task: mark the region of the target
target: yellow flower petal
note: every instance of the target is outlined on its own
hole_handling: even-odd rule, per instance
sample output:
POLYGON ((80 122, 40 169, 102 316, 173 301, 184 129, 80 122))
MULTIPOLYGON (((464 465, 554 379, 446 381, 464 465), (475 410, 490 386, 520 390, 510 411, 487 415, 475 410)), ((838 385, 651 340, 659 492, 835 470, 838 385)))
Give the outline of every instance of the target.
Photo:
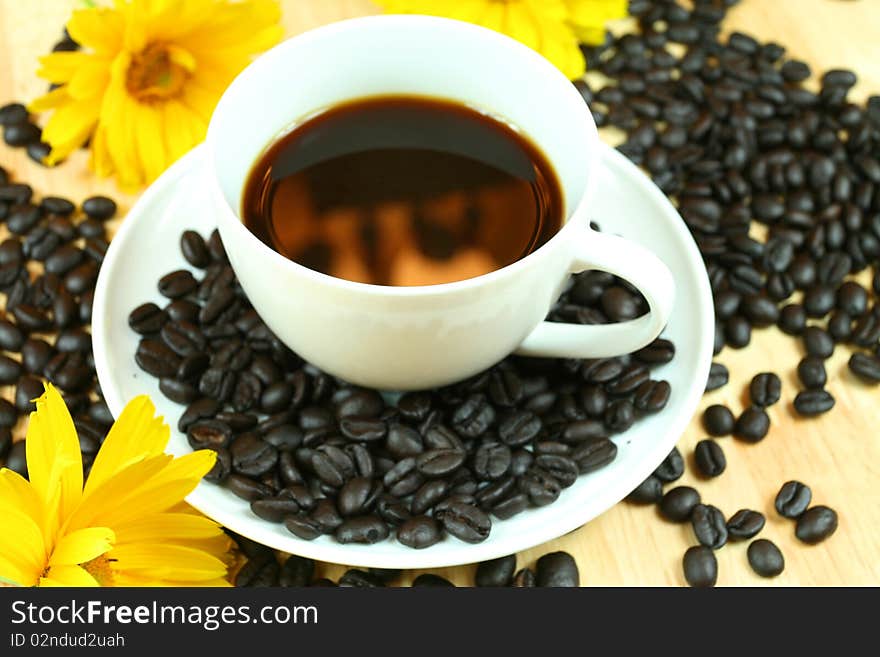
POLYGON ((36 74, 52 83, 65 83, 71 79, 76 71, 93 56, 81 51, 75 52, 56 52, 43 56, 38 59, 41 65, 36 74))
POLYGON ((49 559, 50 567, 69 565, 76 565, 88 562, 104 554, 111 549, 115 538, 114 532, 107 527, 90 527, 67 533, 58 541, 49 559))
POLYGON ((149 540, 156 536, 161 536, 171 539, 208 539, 224 534, 220 526, 215 522, 203 516, 186 513, 160 513, 141 517, 118 523, 114 526, 117 545, 132 543, 149 540))
MULTIPOLYGON (((71 97, 78 100, 99 98, 103 95, 110 80, 110 61, 102 59, 94 58, 76 70, 65 89, 71 97)), ((90 101, 97 117, 99 104, 90 101)))
POLYGON ((617 20, 626 17, 628 10, 628 0, 566 0, 569 13, 569 22, 574 29, 576 35, 582 42, 593 45, 601 44, 604 40, 607 22, 617 20))
POLYGON ((70 97, 67 90, 67 86, 63 85, 44 94, 35 99, 28 104, 28 111, 32 113, 37 113, 58 107, 69 101, 70 97))
POLYGON ((72 38, 80 44, 99 53, 115 53, 121 48, 124 29, 123 16, 118 12, 106 7, 94 7, 96 8, 83 9, 74 11, 66 26, 72 38))
POLYGON ((46 523, 49 532, 53 532, 63 518, 72 512, 82 495, 82 462, 76 430, 69 412, 59 392, 49 383, 45 392, 36 402, 36 411, 31 413, 26 440, 26 454, 28 466, 29 481, 42 501, 47 512, 46 523))
POLYGON ((160 110, 149 105, 141 104, 134 104, 134 120, 137 126, 135 133, 138 157, 140 161, 141 169, 145 175, 145 182, 149 183, 156 179, 169 164, 164 145, 164 141, 161 137, 163 130, 161 120, 162 114, 160 110))
POLYGON ((27 480, 17 473, 5 468, 0 468, 0 509, 5 504, 32 518, 38 524, 42 523, 44 511, 41 500, 34 489, 27 480))
POLYGON ((133 399, 128 403, 112 426, 93 463, 85 488, 84 495, 89 495, 113 476, 130 465, 146 458, 162 454, 170 437, 170 429, 161 417, 156 416, 155 406, 147 396, 143 395, 133 399))
POLYGON ((169 101, 163 105, 163 118, 165 145, 171 161, 175 161, 203 139, 206 128, 206 124, 187 107, 178 101, 169 101))
POLYGON ((0 554, 4 558, 0 564, 0 576, 16 581, 26 586, 33 586, 42 574, 47 564, 46 546, 41 529, 31 517, 13 508, 6 507, 2 513, 3 530, 0 534, 0 554))
POLYGON ((66 565, 68 566, 53 566, 48 573, 46 577, 40 579, 39 584, 40 587, 98 587, 99 584, 92 575, 82 568, 78 566, 66 565))
POLYGON ((219 559, 202 551, 180 546, 160 544, 141 543, 136 545, 117 546, 108 554, 108 558, 114 559, 116 568, 129 573, 147 575, 157 580, 183 580, 190 581, 209 580, 225 576, 228 567, 219 559))

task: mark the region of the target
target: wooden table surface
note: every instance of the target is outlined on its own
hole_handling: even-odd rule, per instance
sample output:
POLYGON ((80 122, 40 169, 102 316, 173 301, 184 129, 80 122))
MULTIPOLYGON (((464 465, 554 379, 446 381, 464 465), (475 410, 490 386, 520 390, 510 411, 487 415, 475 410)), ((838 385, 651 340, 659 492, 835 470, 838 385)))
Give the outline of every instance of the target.
MULTIPOLYGON (((725 350, 717 359, 730 367, 731 384, 705 397, 702 406, 721 402, 737 413, 744 405, 747 383, 758 371, 779 371, 784 383, 782 402, 770 409, 772 428, 766 440, 756 446, 722 438, 729 465, 724 475, 712 481, 696 483, 705 501, 715 504, 728 516, 744 506, 764 512, 769 520, 761 535, 778 543, 786 558, 786 572, 772 580, 762 580, 751 571, 746 561, 745 544, 730 544, 719 552, 719 585, 880 585, 880 432, 877 421, 880 387, 869 388, 855 381, 845 366, 848 356, 841 347, 829 363, 829 388, 838 401, 834 411, 817 420, 805 421, 795 417, 790 405, 797 388, 794 369, 803 352, 796 342, 773 328, 756 333, 748 350, 725 350), (793 523, 776 515, 771 502, 783 481, 799 479, 812 487, 814 503, 824 503, 838 510, 841 522, 837 533, 824 543, 810 548, 794 539, 793 523)), ((777 41, 818 70, 831 67, 849 67, 857 71, 861 80, 854 94, 860 98, 880 91, 880 0, 745 0, 732 12, 724 28, 743 30, 762 39, 777 41)), ((689 526, 662 522, 655 509, 620 504, 576 532, 518 555, 520 567, 549 551, 563 548, 576 556, 584 585, 682 585, 681 555, 695 541, 689 526)), ((46 85, 35 77, 36 59, 55 43, 70 9, 80 4, 74 0, 0 0, 0 105, 12 99, 33 99, 46 85)), ((86 168, 86 153, 79 153, 55 170, 46 170, 29 161, 23 151, 0 145, 0 163, 16 177, 32 184, 40 195, 51 192, 80 200, 96 192, 109 193, 125 208, 136 198, 119 193, 112 181, 95 179, 86 168)), ((291 35, 326 22, 376 11, 368 0, 283 0, 285 26, 291 35)), ((678 445, 691 465, 694 444, 705 436, 696 417, 678 445)), ((463 584, 472 582, 472 566, 435 571, 463 584)), ((343 569, 333 565, 324 571, 337 577, 343 569)), ((690 470, 679 483, 695 482, 690 470)))

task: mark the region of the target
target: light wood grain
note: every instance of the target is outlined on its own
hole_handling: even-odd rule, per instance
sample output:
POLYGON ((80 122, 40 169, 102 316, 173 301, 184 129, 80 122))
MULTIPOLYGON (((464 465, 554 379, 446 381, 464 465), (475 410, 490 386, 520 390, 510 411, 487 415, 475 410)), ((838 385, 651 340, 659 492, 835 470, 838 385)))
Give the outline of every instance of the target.
MULTIPOLYGON (((703 406, 721 401, 737 412, 743 407, 745 387, 754 373, 777 370, 784 378, 783 401, 770 410, 773 424, 769 437, 757 446, 721 439, 729 462, 727 473, 716 480, 697 483, 705 500, 717 505, 728 515, 745 506, 765 512, 769 521, 762 535, 778 543, 786 557, 786 572, 772 581, 760 580, 747 566, 744 544, 732 544, 719 552, 719 585, 880 585, 880 432, 876 426, 880 388, 870 388, 854 381, 844 365, 848 356, 842 348, 829 363, 830 389, 838 400, 836 409, 820 419, 806 422, 795 417, 790 406, 797 387, 793 370, 802 353, 796 342, 773 329, 757 332, 749 349, 738 351, 726 350, 718 359, 731 367, 731 385, 705 397, 703 406), (771 503, 780 485, 793 477, 811 485, 816 503, 828 504, 840 512, 840 528, 830 540, 816 547, 803 546, 793 537, 793 523, 776 516, 771 503)), ((880 92, 880 8, 875 0, 745 0, 732 13, 724 28, 737 29, 786 45, 790 54, 808 61, 817 70, 832 67, 853 67, 860 75, 857 98, 880 92)), ((662 522, 654 509, 621 504, 580 530, 519 555, 519 566, 528 565, 548 550, 565 549, 576 555, 585 585, 683 585, 680 562, 683 551, 694 541, 689 528, 662 522)), ((77 3, 66 0, 0 0, 0 100, 33 98, 46 86, 34 76, 37 56, 50 50, 70 8, 77 3)), ((17 177, 32 183, 39 193, 61 193, 78 201, 95 192, 108 192, 125 206, 135 199, 116 190, 112 182, 96 180, 86 169, 86 153, 79 153, 58 169, 48 171, 31 163, 22 152, 0 145, 0 163, 17 177)), ((291 0, 284 2, 284 24, 291 35, 326 22, 375 11, 367 0, 291 0)), ((694 444, 704 436, 696 417, 679 445, 689 462, 694 444)), ((472 581, 472 566, 435 571, 463 584, 472 581)), ((329 565, 324 571, 338 577, 343 568, 329 565)), ((695 482, 689 471, 680 483, 695 482)))

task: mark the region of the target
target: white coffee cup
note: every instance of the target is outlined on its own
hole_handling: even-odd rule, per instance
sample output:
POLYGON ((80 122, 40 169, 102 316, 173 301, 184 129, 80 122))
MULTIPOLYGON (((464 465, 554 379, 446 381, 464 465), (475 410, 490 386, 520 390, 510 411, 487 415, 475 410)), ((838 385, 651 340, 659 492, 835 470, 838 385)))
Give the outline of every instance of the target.
POLYGON ((666 324, 673 304, 674 286, 670 272, 651 251, 630 241, 589 229, 590 205, 600 145, 592 115, 571 82, 534 50, 495 32, 462 22, 425 16, 376 16, 335 23, 292 38, 263 55, 240 74, 223 95, 213 115, 207 139, 218 226, 232 266, 255 309, 274 333, 297 354, 325 371, 353 383, 388 390, 411 390, 448 384, 484 370, 511 353, 545 357, 600 358, 630 353, 654 340, 666 324), (357 283, 328 276, 302 266, 277 253, 252 234, 241 221, 242 190, 252 166, 279 136, 322 110, 349 100, 382 95, 418 95, 454 100, 501 118, 528 136, 547 155, 563 187, 566 221, 557 234, 529 256, 489 274, 453 283, 415 287, 391 287, 357 283), (600 326, 542 322, 570 274, 589 269, 606 270, 631 282, 647 299, 651 312, 636 320, 600 326))

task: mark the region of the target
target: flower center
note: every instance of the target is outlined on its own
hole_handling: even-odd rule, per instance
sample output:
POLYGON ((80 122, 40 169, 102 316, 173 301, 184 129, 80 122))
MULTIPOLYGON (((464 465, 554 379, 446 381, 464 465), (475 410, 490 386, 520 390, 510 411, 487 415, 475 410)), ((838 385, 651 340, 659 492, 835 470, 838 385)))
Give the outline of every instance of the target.
POLYGON ((138 101, 149 104, 163 101, 178 95, 191 73, 190 63, 172 46, 161 43, 152 43, 139 53, 133 55, 127 72, 126 87, 129 93, 138 101))
POLYGON ((94 577, 97 582, 103 587, 113 586, 114 580, 112 566, 116 559, 108 559, 106 554, 98 557, 88 562, 81 564, 81 567, 94 577))

